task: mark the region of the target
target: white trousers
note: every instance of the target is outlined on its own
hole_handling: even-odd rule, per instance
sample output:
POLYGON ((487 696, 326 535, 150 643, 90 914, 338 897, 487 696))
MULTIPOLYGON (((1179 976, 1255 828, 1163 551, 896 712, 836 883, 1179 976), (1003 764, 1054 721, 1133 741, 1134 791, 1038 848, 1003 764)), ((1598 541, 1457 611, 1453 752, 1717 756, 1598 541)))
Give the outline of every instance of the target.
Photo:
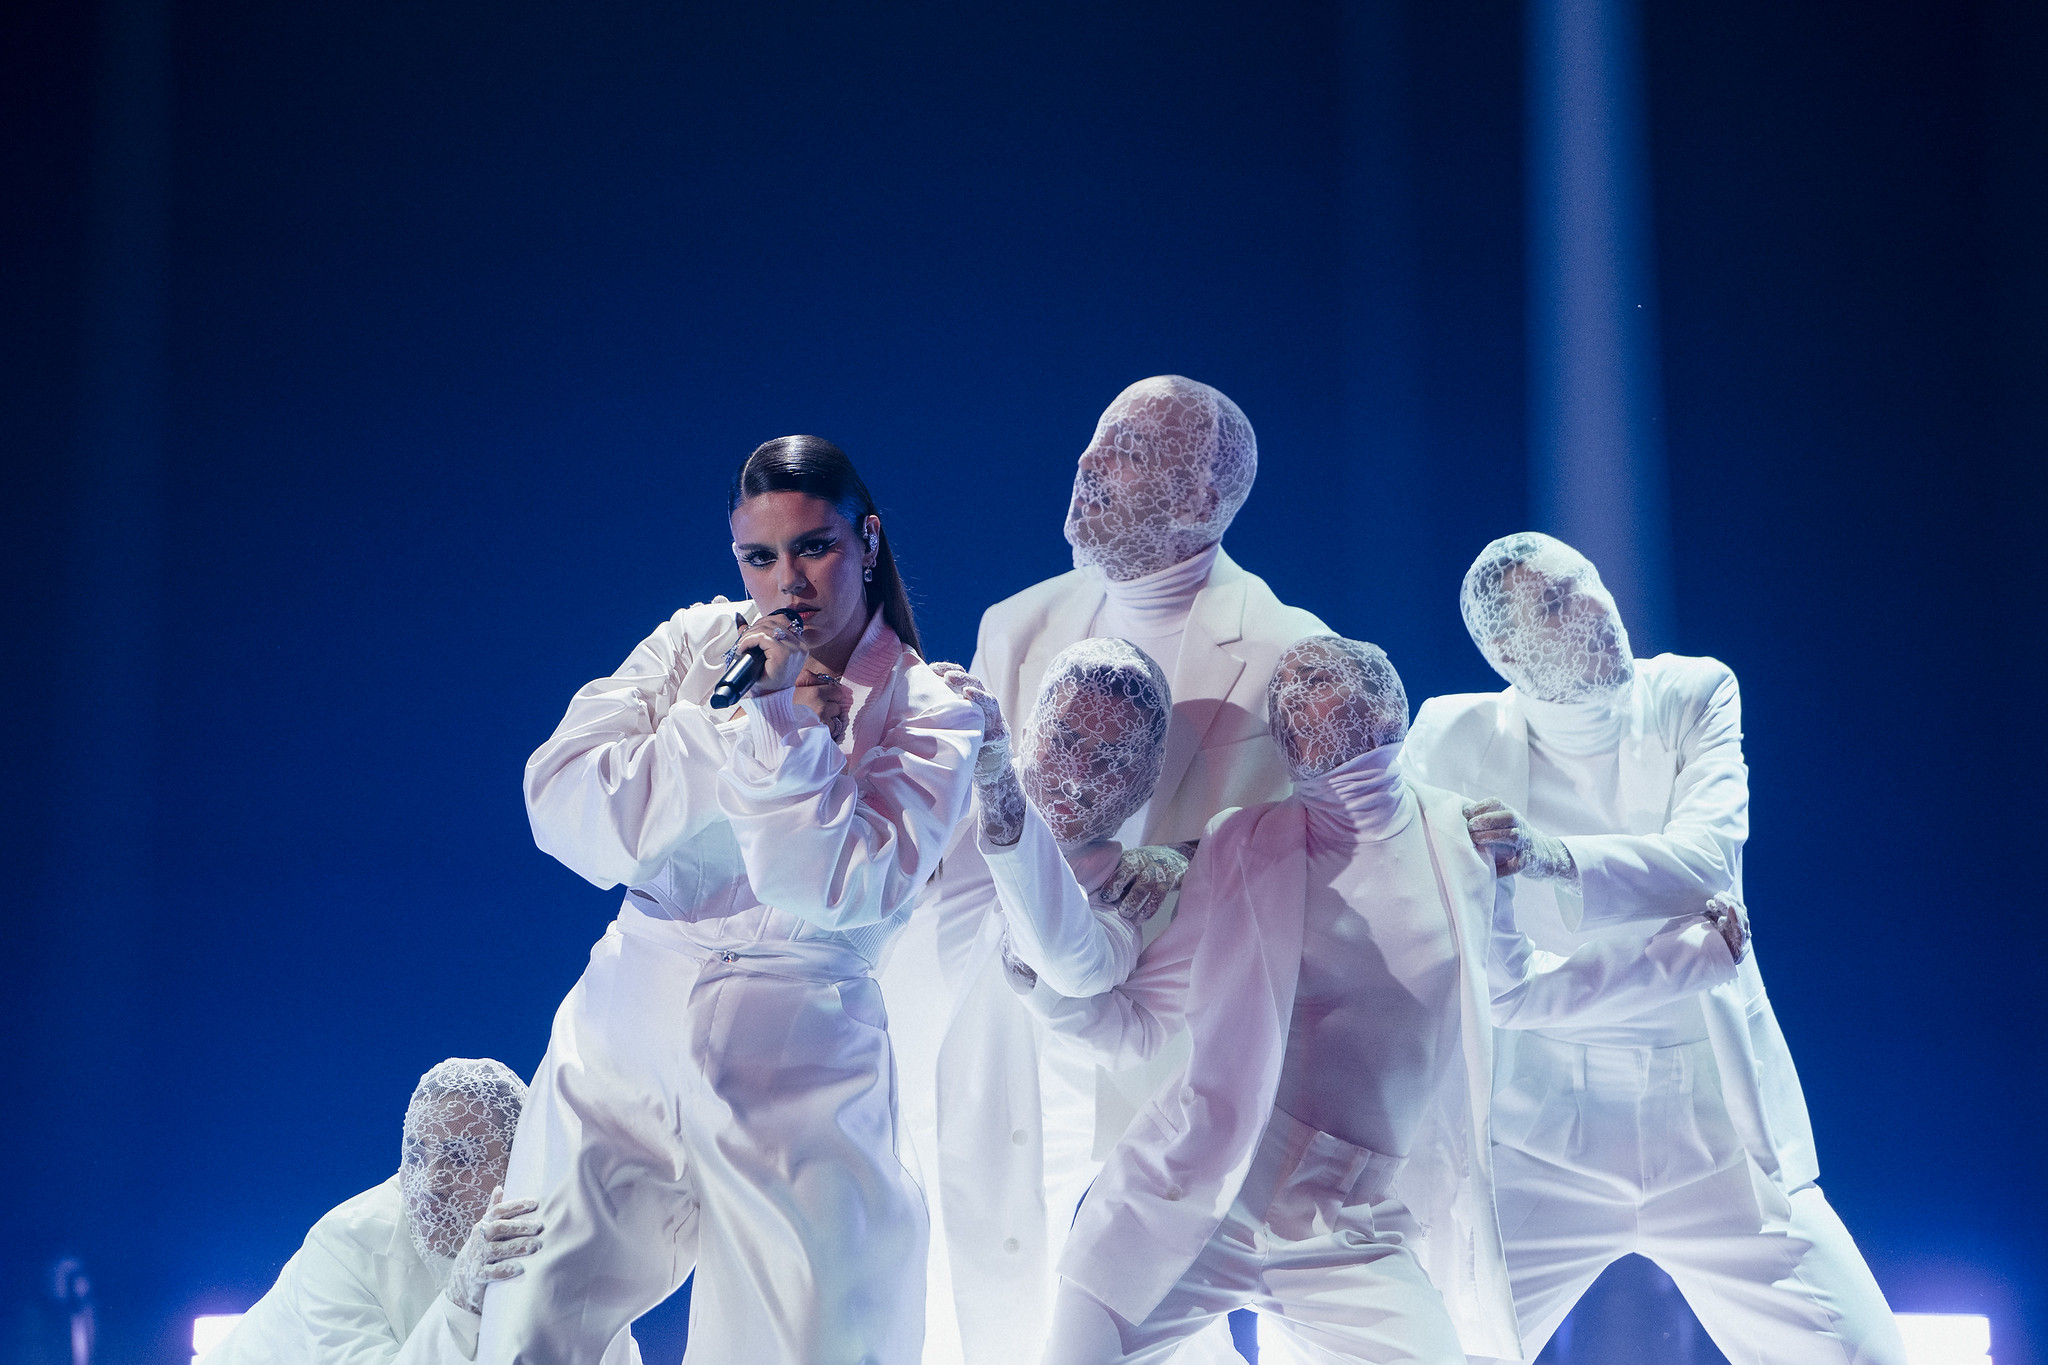
POLYGON ((625 913, 593 950, 590 965, 561 1007, 515 1139, 506 1197, 538 1199, 546 1233, 522 1276, 493 1286, 486 1296, 478 1359, 486 1365, 596 1365, 615 1332, 677 1289, 696 1261, 687 1358, 795 1365, 916 1365, 921 1341, 926 1225, 921 1195, 896 1157, 892 1066, 880 993, 858 956, 835 944, 756 944, 700 962, 672 926, 625 913))
POLYGON ((1439 1296, 1406 1244, 1414 1229, 1406 1207, 1386 1193, 1401 1163, 1317 1131, 1276 1110, 1231 1210, 1187 1271, 1141 1324, 1125 1320, 1069 1280, 1061 1279, 1045 1365, 1099 1365, 1163 1361, 1192 1336, 1216 1326, 1229 1311, 1250 1306, 1261 1314, 1261 1353, 1305 1363, 1371 1362, 1375 1365, 1465 1365, 1455 1328, 1439 1296))
POLYGON ((1525 1353, 1532 1360, 1601 1271, 1625 1254, 1640 1253, 1671 1276, 1719 1349, 1736 1365, 1906 1365, 1903 1344, 1885 1299, 1849 1234, 1816 1185, 1785 1194, 1758 1169, 1739 1141, 1722 1101, 1717 1064, 1709 1042, 1662 1048, 1584 1046, 1519 1032, 1502 1052, 1492 1116, 1496 1201, 1525 1353))

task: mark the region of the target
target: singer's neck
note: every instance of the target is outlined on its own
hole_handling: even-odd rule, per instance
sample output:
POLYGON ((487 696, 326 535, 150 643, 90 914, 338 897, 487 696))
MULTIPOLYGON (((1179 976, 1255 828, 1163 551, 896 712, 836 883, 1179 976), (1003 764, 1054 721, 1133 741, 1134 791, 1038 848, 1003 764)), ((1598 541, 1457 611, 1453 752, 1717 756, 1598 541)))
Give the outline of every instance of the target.
POLYGON ((835 675, 844 676, 861 644, 867 637, 874 620, 880 616, 879 611, 873 611, 866 617, 860 619, 834 639, 809 650, 809 657, 818 666, 835 675))

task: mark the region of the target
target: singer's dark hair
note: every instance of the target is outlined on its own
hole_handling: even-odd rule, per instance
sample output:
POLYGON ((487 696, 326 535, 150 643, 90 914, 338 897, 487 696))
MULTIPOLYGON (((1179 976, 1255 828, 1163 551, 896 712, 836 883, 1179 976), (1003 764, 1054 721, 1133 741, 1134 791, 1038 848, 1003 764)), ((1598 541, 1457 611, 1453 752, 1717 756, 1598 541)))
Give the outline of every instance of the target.
MULTIPOLYGON (((859 531, 865 517, 879 514, 875 501, 845 452, 831 441, 812 435, 791 435, 766 442, 753 451, 733 477, 728 494, 728 514, 749 498, 771 491, 797 491, 829 503, 859 531)), ((904 644, 921 655, 922 651, 912 608, 884 527, 881 532, 872 580, 864 585, 870 613, 879 606, 886 622, 904 644)))

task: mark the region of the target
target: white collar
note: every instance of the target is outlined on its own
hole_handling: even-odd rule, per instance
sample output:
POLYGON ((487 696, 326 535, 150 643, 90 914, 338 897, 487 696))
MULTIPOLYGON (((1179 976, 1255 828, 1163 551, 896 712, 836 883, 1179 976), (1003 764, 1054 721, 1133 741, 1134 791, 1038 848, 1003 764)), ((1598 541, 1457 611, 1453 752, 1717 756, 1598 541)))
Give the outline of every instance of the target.
POLYGON ((1543 702, 1516 691, 1515 695, 1533 740, 1554 753, 1569 757, 1584 757, 1617 750, 1626 726, 1630 689, 1625 688, 1591 699, 1562 702, 1543 702))
POLYGON ((1174 566, 1122 582, 1102 576, 1106 602, 1104 623, 1112 634, 1133 633, 1156 636, 1182 628, 1194 602, 1209 577, 1221 546, 1218 542, 1174 566))
POLYGON ((1418 805, 1413 792, 1404 781, 1398 766, 1401 742, 1376 747, 1323 774, 1297 779, 1294 787, 1307 812, 1312 843, 1380 842, 1403 831, 1413 818, 1418 805))

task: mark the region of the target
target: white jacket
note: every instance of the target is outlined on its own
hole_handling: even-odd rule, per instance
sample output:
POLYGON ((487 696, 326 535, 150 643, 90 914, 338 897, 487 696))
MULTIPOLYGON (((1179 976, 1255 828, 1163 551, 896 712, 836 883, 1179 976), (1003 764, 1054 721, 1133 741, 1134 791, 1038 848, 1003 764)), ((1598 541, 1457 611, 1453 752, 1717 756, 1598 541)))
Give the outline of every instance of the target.
MULTIPOLYGON (((1273 1110, 1300 973, 1306 908, 1306 814, 1298 798, 1220 816, 1198 852, 1173 925, 1145 952, 1130 982, 1092 1000, 1062 1000, 1035 988, 1030 1003, 1057 1033, 1108 1057, 1151 1055, 1185 1022, 1193 1046, 1183 1073, 1151 1102, 1123 1139, 1081 1208, 1059 1271, 1129 1321, 1142 1321, 1193 1261, 1232 1206, 1273 1110)), ((1494 1209, 1489 1136, 1494 1027, 1621 1019, 1734 975, 1734 963, 1719 937, 1697 922, 1621 952, 1595 946, 1567 960, 1532 948, 1510 926, 1512 911, 1488 860, 1468 840, 1460 796, 1410 783, 1460 962, 1460 1052, 1433 1101, 1391 1192, 1409 1206, 1422 1230, 1416 1254, 1448 1308, 1468 1354, 1517 1359, 1522 1354, 1494 1209)))
MULTIPOLYGON (((407 1231, 397 1175, 324 1214, 285 1265, 274 1285, 204 1359, 205 1365, 448 1365, 475 1360, 480 1316, 453 1304, 441 1291, 438 1271, 421 1260, 407 1231)), ((621 1330, 603 1356, 603 1365, 640 1365, 641 1356, 629 1330, 621 1330)))
MULTIPOLYGON (((1628 828, 1608 835, 1564 837, 1579 869, 1585 914, 1577 926, 1522 925, 1542 946, 1565 949, 1604 928, 1695 911, 1715 892, 1742 894, 1741 852, 1748 830, 1747 771, 1741 748, 1740 697, 1734 673, 1716 659, 1665 655, 1638 661, 1628 703, 1618 768, 1619 804, 1628 828)), ((1754 948, 1731 981, 1701 997, 1725 1104, 1749 1154, 1783 1194, 1789 1194, 1819 1177, 1811 1127, 1795 1068, 1764 988, 1754 948)), ((1475 798, 1492 797, 1526 810, 1530 775, 1527 722, 1511 687, 1501 692, 1434 697, 1421 707, 1404 747, 1403 767, 1413 778, 1475 798)))

